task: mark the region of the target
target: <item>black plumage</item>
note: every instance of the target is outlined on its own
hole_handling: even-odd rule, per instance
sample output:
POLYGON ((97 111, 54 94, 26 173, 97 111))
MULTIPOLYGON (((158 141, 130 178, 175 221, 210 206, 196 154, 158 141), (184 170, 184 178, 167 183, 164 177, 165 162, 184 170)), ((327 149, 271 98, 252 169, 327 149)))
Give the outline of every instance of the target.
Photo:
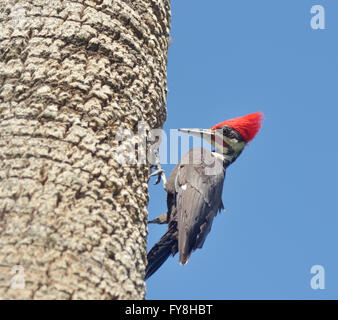
POLYGON ((196 148, 191 150, 183 156, 180 163, 175 167, 170 176, 166 185, 168 212, 166 216, 168 224, 167 232, 163 235, 159 242, 152 248, 148 254, 148 264, 145 279, 149 278, 166 260, 171 254, 174 255, 179 251, 179 259, 182 264, 187 263, 192 252, 196 249, 202 247, 207 236, 211 229, 212 223, 214 218, 223 207, 221 199, 226 166, 228 162, 208 150, 200 148, 196 148))
MULTIPOLYGON (((216 148, 214 152, 200 148, 193 149, 186 153, 171 174, 165 186, 167 193, 168 212, 148 223, 168 223, 168 229, 157 244, 147 254, 148 261, 145 278, 149 278, 166 260, 171 254, 175 255, 178 251, 180 264, 186 264, 194 250, 202 247, 211 229, 214 218, 223 207, 222 200, 222 191, 227 167, 235 161, 248 143, 253 139, 260 129, 263 115, 260 111, 241 117, 227 120, 214 126, 210 129, 178 129, 182 132, 202 138, 216 148)), ((158 172, 164 172, 159 168, 158 172)))

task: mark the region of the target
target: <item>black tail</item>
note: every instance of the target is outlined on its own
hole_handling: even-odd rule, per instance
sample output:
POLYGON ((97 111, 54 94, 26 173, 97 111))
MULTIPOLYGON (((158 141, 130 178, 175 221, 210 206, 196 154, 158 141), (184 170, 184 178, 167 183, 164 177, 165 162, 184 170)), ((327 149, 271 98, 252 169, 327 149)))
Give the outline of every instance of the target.
POLYGON ((162 237, 158 243, 154 245, 147 255, 148 263, 146 270, 145 280, 149 278, 153 273, 155 273, 171 254, 174 256, 178 252, 177 235, 177 228, 175 223, 162 237))

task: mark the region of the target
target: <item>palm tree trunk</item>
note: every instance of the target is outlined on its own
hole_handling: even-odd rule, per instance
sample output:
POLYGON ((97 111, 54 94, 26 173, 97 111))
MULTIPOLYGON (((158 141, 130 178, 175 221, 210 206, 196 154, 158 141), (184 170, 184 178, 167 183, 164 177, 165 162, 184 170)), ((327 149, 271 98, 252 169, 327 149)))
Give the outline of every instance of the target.
POLYGON ((139 122, 144 122, 146 132, 153 128, 161 128, 166 117, 166 66, 170 18, 170 0, 102 0, 84 1, 0 0, 0 98, 0 299, 143 299, 145 294, 144 274, 146 261, 147 214, 149 164, 120 164, 116 157, 117 152, 142 142, 143 137, 138 132, 139 122), (124 128, 129 130, 130 138, 119 142, 115 135, 124 128))

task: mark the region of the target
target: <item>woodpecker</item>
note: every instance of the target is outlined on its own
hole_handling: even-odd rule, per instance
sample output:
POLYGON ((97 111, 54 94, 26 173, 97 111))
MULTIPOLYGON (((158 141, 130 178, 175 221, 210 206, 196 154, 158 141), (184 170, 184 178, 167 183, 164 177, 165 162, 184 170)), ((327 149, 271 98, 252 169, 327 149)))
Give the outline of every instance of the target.
MULTIPOLYGON (((227 120, 217 124, 208 129, 178 129, 182 132, 201 137, 207 141, 216 149, 212 151, 202 148, 195 148, 186 153, 171 173, 168 181, 164 181, 165 189, 167 193, 167 205, 168 211, 159 217, 148 223, 168 224, 167 231, 147 254, 148 263, 145 276, 147 280, 166 261, 169 256, 179 253, 179 260, 182 265, 187 263, 193 251, 202 247, 211 228, 214 217, 224 208, 222 201, 222 191, 227 167, 236 160, 248 143, 255 137, 262 125, 263 115, 260 111, 241 117, 227 120)), ((162 175, 163 170, 159 170, 162 175)))

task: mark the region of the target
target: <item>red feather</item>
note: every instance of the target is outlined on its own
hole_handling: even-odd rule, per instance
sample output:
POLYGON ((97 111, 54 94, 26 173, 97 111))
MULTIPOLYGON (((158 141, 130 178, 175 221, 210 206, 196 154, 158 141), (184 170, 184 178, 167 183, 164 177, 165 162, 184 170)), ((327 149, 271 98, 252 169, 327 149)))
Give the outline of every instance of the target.
POLYGON ((232 128, 237 131, 246 142, 248 142, 252 140, 258 132, 262 125, 262 120, 264 120, 264 116, 262 112, 257 112, 255 113, 249 114, 244 116, 232 119, 227 120, 218 124, 215 125, 210 129, 214 130, 218 129, 224 126, 227 126, 232 128))

